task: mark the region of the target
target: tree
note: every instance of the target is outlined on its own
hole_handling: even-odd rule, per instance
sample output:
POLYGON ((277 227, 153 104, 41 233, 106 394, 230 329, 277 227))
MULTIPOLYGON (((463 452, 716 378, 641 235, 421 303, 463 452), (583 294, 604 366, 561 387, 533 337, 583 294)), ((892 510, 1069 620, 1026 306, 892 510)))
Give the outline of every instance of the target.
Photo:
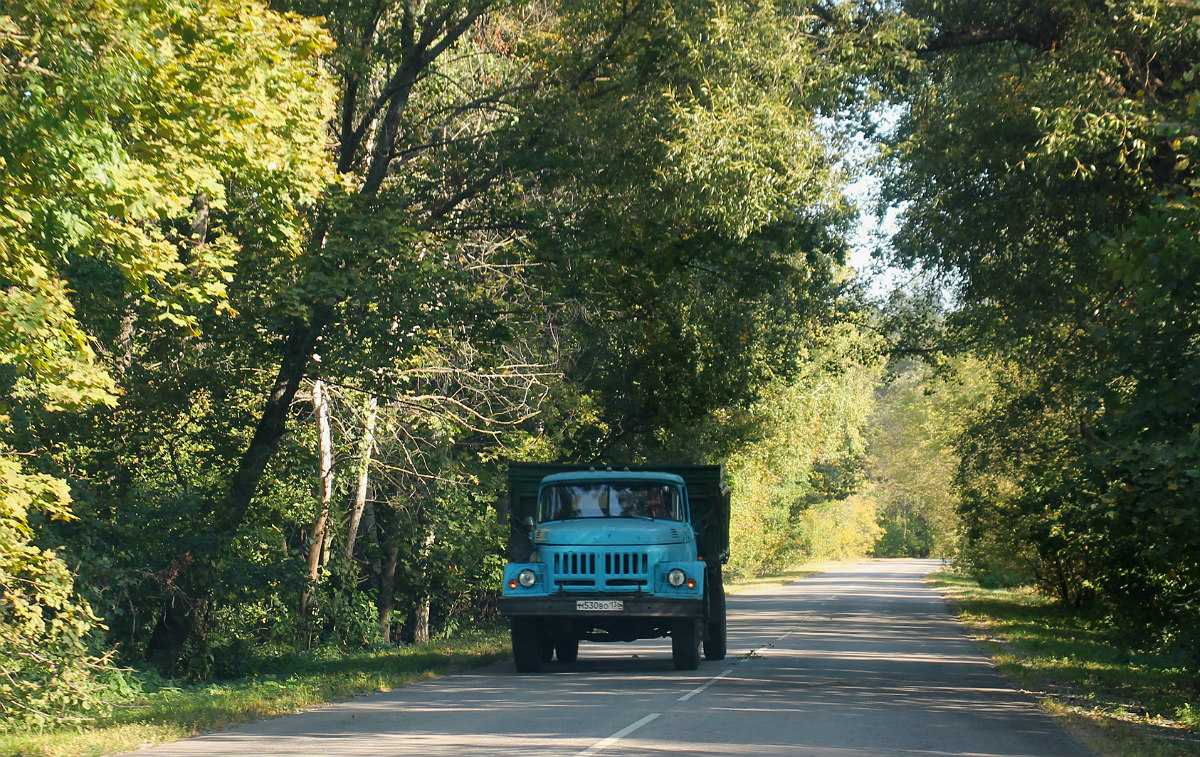
MULTIPOLYGON (((224 299, 227 270, 239 245, 211 215, 227 209, 227 188, 236 184, 299 203, 324 181, 320 130, 326 98, 314 65, 327 40, 312 22, 274 14, 257 5, 181 2, 142 8, 119 2, 33 2, 11 3, 0 17, 0 236, 0 284, 6 292, 0 323, 0 483, 5 505, 0 514, 0 576, 7 598, 0 624, 5 654, 4 712, 35 720, 67 716, 89 699, 90 633, 100 625, 90 606, 75 593, 72 577, 54 548, 57 524, 77 523, 54 432, 69 414, 114 407, 122 390, 116 374, 132 365, 128 331, 139 314, 183 334, 196 331, 199 310, 229 312, 224 299), (99 299, 113 307, 93 309, 99 299)), ((287 226, 287 208, 275 220, 287 226)))
POLYGON ((875 548, 875 555, 889 557, 953 557, 958 555, 960 487, 958 480, 962 460, 959 445, 972 421, 987 409, 992 393, 992 370, 985 362, 966 353, 955 356, 944 356, 940 366, 908 360, 893 366, 894 375, 886 384, 871 422, 869 436, 870 478, 877 487, 875 493, 884 534, 875 548))
POLYGON ((974 478, 965 515, 969 533, 985 534, 997 550, 1032 557, 1039 581, 1070 602, 1096 597, 1141 640, 1195 647, 1198 546, 1194 480, 1196 402, 1182 399, 1195 374, 1195 279, 1188 267, 1194 258, 1196 113, 1195 59, 1200 38, 1193 8, 1151 0, 1104 7, 1080 3, 906 3, 905 9, 928 26, 924 70, 909 81, 909 103, 892 145, 891 193, 910 202, 894 248, 899 260, 918 261, 958 278, 957 293, 964 305, 955 327, 962 339, 983 345, 1004 364, 998 402, 965 438, 966 469, 974 478))
MULTIPOLYGON (((479 349, 476 360, 497 368, 512 362, 501 345, 521 345, 531 365, 566 343, 565 373, 605 404, 600 427, 567 431, 576 456, 633 449, 675 422, 699 418, 714 404, 752 399, 754 383, 771 369, 792 370, 796 324, 817 312, 841 250, 835 229, 849 217, 836 192, 832 153, 822 151, 817 114, 845 99, 846 82, 813 65, 817 43, 774 24, 786 9, 767 3, 742 9, 645 1, 606 7, 566 2, 551 6, 487 2, 421 5, 290 6, 308 13, 322 12, 339 47, 333 59, 340 93, 336 162, 341 177, 314 214, 292 280, 266 330, 279 338, 275 377, 249 440, 212 515, 212 544, 225 543, 256 517, 251 503, 288 428, 288 410, 306 374, 404 400, 423 357, 448 336, 479 349), (710 292, 682 310, 670 307, 671 299, 696 286, 710 292), (748 152, 752 137, 767 141, 795 159, 782 159, 776 149, 748 152), (662 213, 665 197, 683 195, 674 215, 662 213), (735 124, 737 139, 719 139, 719 124, 735 124), (810 105, 792 108, 803 88, 811 86, 810 105), (644 392, 634 376, 663 376, 644 392), (570 325, 569 343, 546 331, 570 325), (753 206, 734 209, 733 197, 753 197, 753 206), (795 317, 778 318, 780 306, 797 307, 795 317), (763 347, 746 353, 737 346, 749 339, 763 347), (581 171, 580 158, 594 158, 593 170, 581 171), (785 86, 793 74, 814 78, 785 86), (647 167, 635 177, 623 165, 647 167)), ((164 662, 176 655, 196 622, 185 611, 164 613, 154 647, 164 662)))
POLYGON ((735 575, 755 575, 806 560, 834 559, 868 554, 878 535, 874 500, 864 492, 865 428, 875 403, 874 394, 883 367, 880 341, 859 327, 864 315, 855 296, 845 296, 840 302, 845 320, 817 331, 804 370, 786 378, 778 377, 762 388, 760 396, 750 406, 731 405, 714 409, 700 423, 679 432, 674 441, 684 451, 709 462, 726 461, 733 496, 730 571, 735 575))
MULTIPOLYGON (((81 566, 80 583, 125 659, 149 658, 162 672, 194 677, 237 674, 259 653, 306 644, 362 644, 390 635, 402 617, 412 638, 437 633, 488 607, 500 546, 488 500, 499 491, 503 456, 692 460, 758 442, 775 411, 829 419, 829 436, 795 468, 804 489, 773 497, 772 560, 792 550, 789 520, 811 512, 863 519, 847 488, 860 464, 861 388, 876 356, 866 341, 832 326, 846 313, 843 235, 850 221, 829 118, 860 96, 862 68, 851 43, 856 24, 845 9, 809 14, 793 4, 636 1, 614 4, 450 0, 442 3, 278 3, 276 8, 170 5, 143 17, 116 3, 103 33, 131 40, 131 71, 103 100, 80 130, 112 147, 124 180, 93 193, 137 209, 112 216, 102 203, 90 212, 98 229, 114 222, 153 258, 130 277, 111 247, 89 237, 70 245, 57 270, 110 403, 22 415, 10 437, 47 469, 71 470, 79 521, 48 523, 46 540, 67 545, 81 566), (824 370, 838 389, 829 407, 802 401, 824 370), (718 420, 745 416, 744 438, 719 430, 718 420), (327 400, 314 412, 302 387, 318 384, 327 400), (702 426, 714 435, 702 450, 692 436, 702 426)), ((43 204, 60 207, 48 179, 43 204)))

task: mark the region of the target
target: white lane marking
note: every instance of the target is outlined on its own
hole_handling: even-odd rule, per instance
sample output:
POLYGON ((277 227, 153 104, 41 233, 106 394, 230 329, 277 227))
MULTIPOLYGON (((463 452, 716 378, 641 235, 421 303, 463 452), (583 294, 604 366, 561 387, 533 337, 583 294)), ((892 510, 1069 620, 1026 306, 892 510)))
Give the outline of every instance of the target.
POLYGON ((731 673, 731 670, 726 670, 690 692, 684 695, 677 700, 679 702, 685 702, 704 691, 717 681, 731 673))
POLYGON ((588 757, 610 746, 659 717, 661 713, 653 713, 648 715, 588 748, 578 753, 573 757, 588 757))

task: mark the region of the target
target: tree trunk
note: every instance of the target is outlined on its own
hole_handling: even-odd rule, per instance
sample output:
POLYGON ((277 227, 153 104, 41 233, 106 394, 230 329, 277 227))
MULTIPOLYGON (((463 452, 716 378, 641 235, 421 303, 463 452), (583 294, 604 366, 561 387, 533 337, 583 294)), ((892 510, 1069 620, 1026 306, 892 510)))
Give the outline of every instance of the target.
MULTIPOLYGON (((231 481, 226 499, 213 513, 213 535, 217 537, 217 550, 223 548, 245 519, 258 484, 285 431, 288 412, 315 348, 319 336, 333 313, 329 307, 316 307, 309 322, 295 326, 285 342, 281 362, 274 385, 268 397, 251 440, 231 481)), ((147 647, 147 658, 160 670, 173 670, 178 657, 197 620, 195 613, 179 613, 166 608, 147 647)), ((204 571, 217 557, 217 553, 196 556, 197 564, 187 572, 204 571)), ((207 595, 206 588, 183 592, 195 602, 202 602, 207 595)), ((186 576, 180 576, 180 586, 189 586, 186 576)))
MULTIPOLYGON (((185 644, 196 628, 200 613, 209 595, 208 583, 197 578, 197 572, 204 572, 209 563, 202 554, 198 560, 190 552, 172 566, 174 594, 164 607, 157 620, 146 650, 146 658, 163 677, 171 677, 185 644)), ((192 205, 195 214, 190 229, 190 239, 193 249, 189 256, 206 243, 210 213, 208 196, 201 191, 195 194, 192 205)), ((118 362, 122 371, 128 370, 133 360, 133 344, 136 315, 131 303, 121 318, 117 340, 121 350, 118 362)), ((230 534, 237 526, 225 523, 226 512, 218 511, 214 522, 219 533, 230 534)), ((304 365, 299 368, 302 375, 304 365)), ((286 400, 290 404, 290 394, 286 400)))
POLYGON ((195 214, 191 228, 191 239, 195 249, 205 245, 209 223, 210 205, 206 192, 200 191, 194 195, 192 206, 195 214))
POLYGON ((281 363, 250 443, 239 461, 239 465, 230 485, 226 501, 218 513, 217 524, 220 533, 227 535, 235 531, 243 523, 265 469, 285 432, 288 412, 314 352, 319 337, 333 315, 329 306, 318 306, 307 323, 296 325, 290 332, 284 345, 281 363))
POLYGON ((120 319, 115 348, 116 354, 116 363, 122 375, 129 370, 133 363, 135 330, 137 315, 133 305, 133 299, 129 296, 125 297, 125 308, 120 319))
POLYGON ((328 397, 327 391, 322 381, 318 379, 313 382, 313 404, 317 419, 318 431, 318 494, 319 500, 318 513, 310 531, 310 541, 307 559, 307 572, 309 584, 302 593, 300 604, 300 616, 304 619, 309 608, 310 594, 312 586, 318 579, 320 566, 325 564, 322 557, 326 550, 329 514, 333 491, 332 445, 328 397))
POLYGON ((379 624, 383 643, 391 643, 391 617, 395 604, 395 577, 400 545, 397 537, 393 534, 385 546, 385 557, 380 576, 378 591, 377 607, 379 615, 379 624))
MULTIPOLYGON (((176 665, 185 644, 195 629, 200 613, 205 601, 206 592, 198 592, 199 596, 191 596, 181 590, 168 600, 157 621, 147 648, 147 659, 162 677, 169 678, 174 674, 176 665)), ((177 581, 184 579, 184 575, 176 576, 177 581)))
POLYGON ((421 644, 429 641, 430 635, 429 631, 431 599, 427 591, 422 591, 415 602, 412 626, 414 644, 421 644))
POLYGON ((364 434, 360 451, 360 466, 355 498, 352 504, 347 530, 345 549, 346 556, 352 558, 359 528, 366 503, 369 481, 369 472, 374 443, 374 436, 378 410, 377 399, 373 396, 369 396, 365 404, 366 416, 364 434))
POLYGON ((414 601, 410 623, 413 643, 418 644, 427 642, 430 637, 430 620, 431 598, 428 588, 430 581, 430 570, 429 563, 430 553, 435 540, 435 527, 431 524, 421 544, 420 561, 421 570, 417 590, 417 595, 414 601))

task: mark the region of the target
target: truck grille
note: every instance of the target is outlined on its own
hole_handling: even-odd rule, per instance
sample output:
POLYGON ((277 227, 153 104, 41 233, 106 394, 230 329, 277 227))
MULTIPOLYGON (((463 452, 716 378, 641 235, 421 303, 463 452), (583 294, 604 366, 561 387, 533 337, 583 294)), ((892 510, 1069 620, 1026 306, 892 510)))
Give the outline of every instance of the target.
POLYGON ((574 588, 593 587, 601 577, 604 586, 625 588, 645 586, 649 581, 649 555, 642 552, 563 552, 552 555, 552 570, 555 583, 562 588, 574 588))
POLYGON ((596 571, 596 555, 592 553, 581 554, 577 553, 562 553, 554 555, 554 571, 556 575, 572 576, 577 575, 594 575, 596 571))
POLYGON ((645 574, 648 570, 648 556, 644 553, 605 553, 605 571, 609 576, 616 575, 645 574))

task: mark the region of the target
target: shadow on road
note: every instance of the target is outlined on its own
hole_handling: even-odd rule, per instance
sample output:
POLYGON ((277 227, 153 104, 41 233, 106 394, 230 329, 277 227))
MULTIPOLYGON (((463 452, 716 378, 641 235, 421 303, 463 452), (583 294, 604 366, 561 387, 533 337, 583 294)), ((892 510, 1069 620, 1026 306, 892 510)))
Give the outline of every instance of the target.
POLYGON ((780 589, 757 590, 730 597, 730 657, 687 673, 673 670, 668 639, 622 644, 582 643, 578 662, 549 664, 541 675, 518 675, 509 662, 288 718, 281 718, 148 751, 160 755, 274 755, 326 754, 350 757, 409 755, 535 755, 590 756, 603 744, 603 755, 828 755, 834 757, 967 755, 1080 757, 1089 753, 1038 712, 1028 699, 1008 688, 948 614, 941 599, 920 579, 937 561, 876 562, 842 572, 813 576, 780 589))

